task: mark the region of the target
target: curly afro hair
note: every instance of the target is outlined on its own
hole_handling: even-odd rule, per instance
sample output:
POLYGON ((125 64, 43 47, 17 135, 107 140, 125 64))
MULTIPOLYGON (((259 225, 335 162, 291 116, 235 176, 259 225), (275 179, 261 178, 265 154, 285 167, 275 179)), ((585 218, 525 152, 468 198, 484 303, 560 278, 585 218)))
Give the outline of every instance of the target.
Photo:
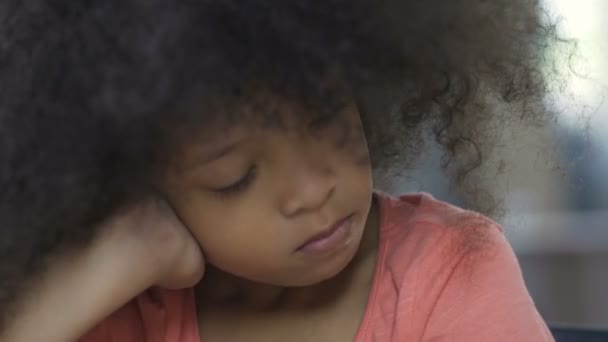
POLYGON ((8 307, 18 293, 58 250, 82 246, 92 239, 98 223, 112 213, 151 194, 150 186, 162 173, 175 142, 193 136, 185 130, 221 129, 222 125, 240 119, 238 107, 249 104, 257 118, 273 121, 276 117, 260 94, 274 94, 308 110, 302 112, 321 117, 335 114, 352 95, 361 112, 375 168, 402 167, 420 151, 427 130, 446 151, 445 167, 462 184, 467 173, 479 166, 492 136, 489 121, 541 117, 540 102, 547 84, 541 73, 542 49, 554 36, 552 27, 542 22, 538 0, 355 0, 245 1, 223 0, 116 0, 94 1, 3 0, 0 4, 0 261, 0 310, 8 307), (489 104, 498 102, 510 104, 516 110, 496 111, 489 104))

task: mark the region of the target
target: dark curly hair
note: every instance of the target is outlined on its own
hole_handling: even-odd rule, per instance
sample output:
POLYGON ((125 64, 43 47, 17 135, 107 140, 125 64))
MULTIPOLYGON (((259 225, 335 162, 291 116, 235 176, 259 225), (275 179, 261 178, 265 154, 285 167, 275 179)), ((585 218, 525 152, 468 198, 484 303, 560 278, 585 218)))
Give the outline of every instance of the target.
POLYGON ((0 4, 0 261, 0 309, 8 308, 16 295, 58 250, 83 246, 92 239, 98 223, 112 213, 151 194, 151 185, 162 175, 175 143, 243 118, 238 108, 249 106, 254 117, 271 123, 279 117, 264 100, 264 94, 279 96, 316 117, 332 117, 353 95, 361 112, 375 168, 382 169, 402 167, 421 150, 425 134, 430 131, 446 152, 444 166, 459 184, 467 185, 465 175, 479 166, 492 140, 492 122, 543 116, 540 101, 547 85, 541 71, 544 47, 554 38, 552 27, 542 21, 539 0, 305 0, 295 1, 273 0, 244 1, 224 0, 115 0, 93 1, 3 0, 0 4), (508 103, 511 110, 491 110, 494 103, 508 103))

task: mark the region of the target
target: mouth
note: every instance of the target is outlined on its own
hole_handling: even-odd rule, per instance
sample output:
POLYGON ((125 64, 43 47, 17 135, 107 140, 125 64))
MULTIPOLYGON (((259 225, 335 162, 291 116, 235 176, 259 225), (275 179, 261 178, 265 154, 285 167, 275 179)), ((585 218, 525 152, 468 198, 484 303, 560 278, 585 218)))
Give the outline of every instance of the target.
POLYGON ((343 245, 347 242, 351 234, 352 222, 353 214, 351 214, 339 220, 331 226, 321 232, 314 235, 304 243, 297 248, 297 251, 313 254, 322 254, 330 252, 343 245))

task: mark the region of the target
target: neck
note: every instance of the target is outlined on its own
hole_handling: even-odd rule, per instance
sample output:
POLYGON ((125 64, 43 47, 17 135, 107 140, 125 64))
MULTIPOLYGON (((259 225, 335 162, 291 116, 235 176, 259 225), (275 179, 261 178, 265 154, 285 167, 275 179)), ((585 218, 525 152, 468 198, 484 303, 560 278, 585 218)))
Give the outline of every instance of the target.
POLYGON ((276 306, 285 292, 287 288, 258 283, 250 280, 244 279, 222 271, 212 266, 208 266, 204 279, 195 288, 197 301, 203 302, 207 305, 220 306, 224 307, 229 306, 244 306, 257 311, 262 311, 269 310, 276 306))
POLYGON ((207 269, 204 279, 195 289, 198 302, 222 307, 234 306, 255 311, 270 311, 281 307, 290 306, 312 305, 328 302, 330 296, 341 293, 340 288, 349 284, 352 277, 356 275, 359 267, 370 255, 374 255, 378 244, 379 218, 377 204, 374 198, 366 223, 364 234, 357 253, 347 267, 334 277, 321 283, 301 288, 282 287, 259 283, 238 277, 222 271, 210 265, 207 269))

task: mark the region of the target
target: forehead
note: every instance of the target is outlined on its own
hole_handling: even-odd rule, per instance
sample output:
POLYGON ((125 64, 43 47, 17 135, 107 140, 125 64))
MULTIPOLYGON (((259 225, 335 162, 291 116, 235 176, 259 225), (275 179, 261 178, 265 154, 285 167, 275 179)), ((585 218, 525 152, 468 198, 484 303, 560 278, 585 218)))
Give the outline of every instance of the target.
POLYGON ((220 115, 215 115, 215 120, 204 122, 197 120, 195 111, 191 114, 194 118, 184 123, 173 140, 177 148, 173 148, 179 161, 198 159, 209 154, 220 153, 226 148, 242 141, 254 139, 256 135, 281 132, 313 133, 327 123, 338 123, 337 117, 342 117, 348 112, 358 117, 358 113, 353 102, 338 107, 326 108, 322 109, 300 105, 273 97, 262 101, 250 102, 244 105, 233 107, 220 115))
POLYGON ((203 114, 196 104, 189 109, 188 118, 182 124, 182 129, 179 130, 175 140, 188 143, 194 142, 201 145, 213 145, 237 136, 247 135, 254 132, 278 130, 285 131, 295 131, 300 130, 312 121, 334 117, 344 113, 350 107, 355 104, 343 102, 340 106, 314 106, 287 101, 275 96, 276 97, 260 97, 250 101, 239 104, 205 108, 203 114), (212 115, 206 115, 208 111, 213 111, 212 115), (212 122, 205 119, 212 116, 212 122))

